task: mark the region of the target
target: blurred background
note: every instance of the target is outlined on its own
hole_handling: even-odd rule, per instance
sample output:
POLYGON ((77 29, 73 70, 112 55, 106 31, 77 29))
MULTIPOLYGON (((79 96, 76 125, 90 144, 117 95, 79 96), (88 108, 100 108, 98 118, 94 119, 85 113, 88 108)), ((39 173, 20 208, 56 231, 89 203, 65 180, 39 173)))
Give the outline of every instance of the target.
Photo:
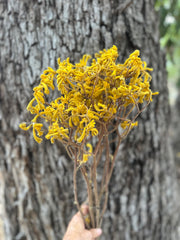
POLYGON ((174 105, 177 99, 180 88, 180 0, 157 0, 156 3, 156 10, 159 11, 160 19, 160 21, 161 47, 165 49, 167 62, 168 79, 170 98, 170 105, 174 105))
POLYGON ((177 166, 178 173, 178 177, 180 180, 180 0, 156 0, 155 8, 159 12, 160 18, 160 24, 161 46, 164 50, 166 54, 166 62, 168 78, 169 95, 169 99, 171 107, 171 124, 170 133, 176 162, 177 166))

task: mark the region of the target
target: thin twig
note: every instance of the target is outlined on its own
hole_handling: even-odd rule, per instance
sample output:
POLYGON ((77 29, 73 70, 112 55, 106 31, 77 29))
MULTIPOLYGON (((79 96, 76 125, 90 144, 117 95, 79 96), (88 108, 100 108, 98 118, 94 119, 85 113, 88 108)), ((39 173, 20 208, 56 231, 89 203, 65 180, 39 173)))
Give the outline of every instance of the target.
POLYGON ((96 160, 96 156, 95 154, 93 161, 93 178, 92 180, 94 184, 94 190, 93 188, 94 192, 95 202, 96 209, 95 207, 96 217, 96 227, 99 227, 99 222, 100 210, 100 206, 98 193, 97 178, 97 165, 96 160))
POLYGON ((95 226, 95 222, 93 208, 93 204, 94 206, 93 202, 92 187, 91 188, 92 183, 90 178, 90 181, 87 176, 87 172, 84 166, 82 166, 81 169, 81 171, 86 183, 88 195, 89 209, 90 221, 92 225, 93 229, 95 226))
POLYGON ((76 205, 81 215, 85 225, 88 229, 90 228, 89 224, 85 221, 84 216, 81 209, 78 199, 77 188, 77 183, 76 179, 77 175, 77 156, 74 161, 74 170, 73 175, 74 191, 74 197, 75 201, 74 202, 76 205))

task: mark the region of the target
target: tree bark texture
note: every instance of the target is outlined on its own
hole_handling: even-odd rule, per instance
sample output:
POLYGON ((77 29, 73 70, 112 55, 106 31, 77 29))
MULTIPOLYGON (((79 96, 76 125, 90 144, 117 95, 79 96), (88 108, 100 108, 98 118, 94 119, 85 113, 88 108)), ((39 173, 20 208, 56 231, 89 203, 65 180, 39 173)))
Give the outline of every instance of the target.
MULTIPOLYGON (((31 120, 25 108, 32 96, 32 88, 38 84, 40 75, 47 66, 56 67, 58 56, 62 59, 70 57, 71 61, 78 61, 84 53, 92 54, 104 48, 110 48, 114 43, 118 47, 120 55, 119 60, 123 61, 134 49, 139 49, 143 60, 147 61, 147 65, 154 68, 152 85, 152 89, 161 93, 155 97, 148 110, 139 117, 139 126, 131 132, 120 148, 109 190, 110 194, 108 208, 103 221, 103 235, 101 239, 124 240, 180 240, 179 215, 179 190, 177 186, 176 171, 168 135, 169 115, 168 95, 164 56, 159 47, 158 18, 154 10, 154 0, 101 0, 31 0, 5 0, 0 2, 0 130, 0 240, 61 240, 69 220, 75 212, 72 178, 73 164, 59 142, 53 145, 46 141, 39 145, 34 141, 31 132, 24 133, 18 126, 20 122, 31 120)), ((83 201, 86 195, 83 190, 79 199, 83 201)))
POLYGON ((170 129, 171 130, 171 134, 173 150, 175 159, 175 161, 177 169, 177 174, 179 181, 180 179, 180 120, 179 122, 180 116, 180 107, 179 109, 180 103, 180 90, 179 88, 175 104, 172 107, 172 114, 171 112, 172 117, 172 121, 170 129))

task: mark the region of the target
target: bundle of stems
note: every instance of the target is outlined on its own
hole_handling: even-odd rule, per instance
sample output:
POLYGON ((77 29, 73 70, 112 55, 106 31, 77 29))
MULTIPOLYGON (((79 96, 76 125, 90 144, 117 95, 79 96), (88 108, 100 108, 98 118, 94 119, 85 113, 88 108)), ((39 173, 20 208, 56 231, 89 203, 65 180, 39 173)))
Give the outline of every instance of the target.
POLYGON ((84 220, 85 225, 88 229, 93 228, 97 228, 101 227, 104 214, 106 210, 108 201, 108 197, 109 193, 108 188, 113 171, 118 151, 121 143, 124 138, 126 138, 131 129, 133 124, 135 120, 142 111, 147 107, 150 102, 151 101, 147 102, 140 110, 138 103, 134 99, 135 103, 128 107, 120 106, 118 112, 114 118, 110 122, 98 121, 96 127, 98 130, 99 134, 95 137, 90 136, 84 140, 81 144, 76 144, 70 141, 69 144, 66 144, 66 150, 71 159, 74 161, 74 171, 73 175, 74 191, 74 195, 75 203, 82 216, 84 220), (86 185, 87 193, 86 205, 87 203, 89 207, 89 215, 85 217, 82 213, 81 209, 81 205, 78 199, 78 194, 80 191, 77 184, 77 174, 80 170, 86 185), (90 154, 84 150, 88 142, 92 142, 92 138, 96 138, 96 143, 94 147, 94 151, 90 154), (89 154, 89 158, 88 162, 84 163, 78 160, 82 158, 82 156, 87 153, 89 154), (129 124, 127 128, 123 129, 120 126, 121 123, 127 120, 128 118, 129 124), (113 153, 111 153, 111 147, 113 143, 115 145, 115 149, 113 153), (129 119, 130 115, 132 115, 133 110, 133 116, 131 116, 132 120, 129 119), (112 136, 116 136, 113 140, 112 136))

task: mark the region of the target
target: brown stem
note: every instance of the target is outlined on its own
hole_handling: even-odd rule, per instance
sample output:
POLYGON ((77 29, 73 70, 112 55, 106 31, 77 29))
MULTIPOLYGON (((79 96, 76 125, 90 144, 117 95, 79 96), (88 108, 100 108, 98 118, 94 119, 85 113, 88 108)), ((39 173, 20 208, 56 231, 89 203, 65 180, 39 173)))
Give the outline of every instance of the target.
POLYGON ((84 166, 81 167, 81 172, 85 180, 87 188, 88 195, 89 209, 90 221, 92 225, 93 229, 95 226, 95 222, 93 208, 94 206, 93 201, 92 186, 91 188, 92 183, 90 178, 90 181, 87 176, 87 172, 84 166))
POLYGON ((101 184, 100 201, 101 199, 103 194, 107 189, 107 180, 109 168, 110 159, 109 144, 108 136, 106 133, 105 138, 105 144, 106 154, 106 158, 104 166, 102 179, 101 184))
POLYGON ((113 171, 116 158, 119 148, 119 147, 121 143, 121 138, 119 135, 118 143, 115 151, 113 157, 111 166, 108 177, 107 183, 109 184, 109 182, 111 178, 112 173, 113 171))
POLYGON ((77 175, 77 157, 76 155, 74 162, 74 170, 73 175, 74 191, 74 202, 78 209, 78 210, 80 213, 84 222, 85 225, 89 230, 90 228, 89 224, 85 221, 84 216, 81 209, 78 199, 77 187, 77 183, 76 179, 77 175))
POLYGON ((102 224, 102 220, 107 207, 108 197, 109 193, 108 188, 105 193, 105 197, 102 211, 100 217, 100 221, 99 226, 100 228, 102 224))
POLYGON ((100 226, 99 225, 100 211, 100 203, 98 194, 97 177, 97 167, 99 163, 101 156, 98 157, 98 159, 97 159, 97 155, 101 152, 102 154, 102 149, 101 144, 103 137, 103 129, 102 127, 100 132, 99 139, 99 140, 95 148, 93 155, 93 163, 91 167, 90 174, 90 179, 93 184, 93 191, 95 203, 95 209, 93 209, 95 214, 96 222, 96 227, 100 226))
POLYGON ((105 197, 102 211, 100 218, 101 219, 104 214, 105 210, 107 206, 108 192, 109 177, 108 179, 110 164, 110 157, 109 146, 109 142, 108 135, 106 135, 105 138, 106 155, 106 159, 103 172, 103 177, 101 183, 101 189, 99 197, 100 201, 101 201, 102 198, 104 193, 105 193, 105 197))
POLYGON ((105 197, 103 207, 100 218, 100 226, 102 223, 102 219, 107 207, 108 195, 108 188, 109 184, 112 174, 114 167, 115 160, 117 155, 118 151, 121 141, 120 135, 119 138, 118 144, 114 153, 110 169, 111 170, 107 169, 109 170, 107 175, 105 183, 102 187, 100 195, 100 199, 101 199, 105 191, 105 197))
POLYGON ((95 203, 96 209, 95 207, 96 217, 96 227, 99 227, 99 223, 100 211, 100 205, 98 193, 97 178, 97 169, 96 156, 94 156, 93 163, 93 169, 92 180, 94 184, 94 189, 93 189, 94 191, 95 203))

